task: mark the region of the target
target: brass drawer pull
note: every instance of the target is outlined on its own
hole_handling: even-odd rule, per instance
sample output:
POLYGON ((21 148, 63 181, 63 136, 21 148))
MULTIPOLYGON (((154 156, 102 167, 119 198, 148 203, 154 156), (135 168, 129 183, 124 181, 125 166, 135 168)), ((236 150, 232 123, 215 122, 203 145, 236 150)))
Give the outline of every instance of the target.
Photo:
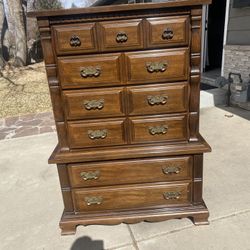
POLYGON ((174 200, 175 199, 176 200, 180 198, 181 194, 181 192, 177 192, 171 191, 169 192, 165 192, 163 195, 166 200, 174 200))
POLYGON ((106 129, 102 129, 104 130, 88 130, 88 134, 89 138, 93 140, 96 139, 104 139, 108 136, 107 135, 108 130, 106 129))
POLYGON ((165 72, 167 68, 168 65, 166 61, 161 61, 163 62, 147 62, 146 65, 147 70, 149 73, 158 72, 165 72))
POLYGON ((149 133, 152 135, 166 134, 168 131, 168 126, 166 125, 163 125, 159 126, 149 127, 149 133))
POLYGON ((84 101, 84 106, 86 110, 93 110, 91 109, 96 110, 96 109, 101 110, 104 106, 104 99, 101 99, 97 100, 88 100, 84 101))
POLYGON ((159 104, 163 105, 167 103, 168 97, 169 96, 163 96, 158 95, 154 96, 149 96, 147 97, 148 103, 149 104, 153 106, 154 105, 161 105, 159 104))
POLYGON ((117 44, 118 43, 123 43, 127 41, 128 39, 128 37, 126 33, 124 32, 119 32, 116 37, 117 44))
POLYGON ((174 33, 172 29, 168 28, 164 30, 162 34, 162 39, 170 40, 174 37, 174 33))
POLYGON ((93 196, 91 197, 85 197, 84 199, 85 201, 88 206, 93 205, 98 205, 102 204, 103 200, 104 199, 100 196, 93 196))
POLYGON ((84 181, 91 180, 95 180, 99 178, 100 176, 100 172, 98 169, 97 171, 91 172, 81 172, 80 175, 84 181))
POLYGON ((88 66, 90 67, 83 67, 80 72, 80 74, 83 78, 92 77, 96 77, 100 76, 101 72, 101 67, 97 66, 96 67, 92 66, 88 66))
POLYGON ((168 166, 170 167, 165 167, 162 169, 163 173, 168 175, 171 174, 169 175, 174 174, 179 174, 181 169, 180 167, 172 166, 168 166))
POLYGON ((71 47, 79 47, 81 45, 81 41, 79 37, 77 35, 73 35, 70 39, 70 43, 71 47))

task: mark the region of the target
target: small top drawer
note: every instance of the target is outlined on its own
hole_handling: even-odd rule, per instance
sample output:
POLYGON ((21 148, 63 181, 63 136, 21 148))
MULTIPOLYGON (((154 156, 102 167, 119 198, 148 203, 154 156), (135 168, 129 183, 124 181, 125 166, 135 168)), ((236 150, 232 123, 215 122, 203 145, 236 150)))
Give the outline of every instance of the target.
POLYGON ((95 27, 95 23, 87 23, 85 24, 77 24, 77 26, 73 25, 67 25, 53 26, 54 41, 56 50, 56 53, 59 55, 65 54, 69 54, 89 52, 97 52, 96 33, 95 27))
POLYGON ((159 47, 182 46, 188 45, 189 41, 189 17, 187 16, 181 16, 177 17, 168 17, 152 18, 148 18, 147 21, 147 28, 148 32, 147 43, 147 47, 152 48, 159 47))
POLYGON ((138 49, 143 48, 142 29, 142 20, 140 19, 133 19, 135 20, 117 21, 113 21, 101 22, 99 23, 101 32, 100 35, 101 40, 102 38, 101 45, 101 50, 103 51, 118 50, 123 50, 138 49))

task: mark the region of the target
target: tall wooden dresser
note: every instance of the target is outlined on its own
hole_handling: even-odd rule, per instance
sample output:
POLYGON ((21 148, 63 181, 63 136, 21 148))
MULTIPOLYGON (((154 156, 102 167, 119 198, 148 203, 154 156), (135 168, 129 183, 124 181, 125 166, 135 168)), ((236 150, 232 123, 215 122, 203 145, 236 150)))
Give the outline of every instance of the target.
POLYGON ((64 205, 64 210, 60 223, 62 234, 74 234, 77 225, 102 224, 135 223, 141 221, 159 221, 174 218, 190 217, 196 225, 207 224, 209 214, 202 197, 203 152, 210 152, 210 147, 199 134, 199 106, 202 4, 209 4, 210 0, 173 0, 163 3, 151 3, 95 7, 76 9, 33 12, 29 16, 36 16, 40 32, 54 114, 59 142, 48 162, 57 164, 64 205))

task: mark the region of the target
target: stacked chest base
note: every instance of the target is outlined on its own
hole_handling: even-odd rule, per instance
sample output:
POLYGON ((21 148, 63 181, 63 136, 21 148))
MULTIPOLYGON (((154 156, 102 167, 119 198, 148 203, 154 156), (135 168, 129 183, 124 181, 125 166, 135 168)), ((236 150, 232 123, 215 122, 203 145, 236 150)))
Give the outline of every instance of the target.
POLYGON ((36 13, 41 37, 54 114, 56 123, 59 142, 48 162, 57 164, 64 205, 64 210, 60 223, 62 234, 74 234, 77 225, 132 223, 143 221, 159 221, 168 219, 190 217, 196 225, 208 223, 208 211, 202 198, 203 152, 210 152, 210 147, 199 134, 199 88, 200 80, 202 4, 210 1, 178 1, 165 3, 112 6, 36 13))

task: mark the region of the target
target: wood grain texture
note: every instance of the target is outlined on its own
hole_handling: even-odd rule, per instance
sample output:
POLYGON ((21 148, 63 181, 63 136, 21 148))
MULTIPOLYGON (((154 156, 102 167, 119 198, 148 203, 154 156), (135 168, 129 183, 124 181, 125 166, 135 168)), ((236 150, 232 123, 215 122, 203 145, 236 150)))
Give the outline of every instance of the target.
POLYGON ((65 208, 60 223, 62 234, 75 234, 76 225, 132 223, 143 221, 160 221, 168 219, 190 217, 196 226, 207 224, 209 214, 202 197, 203 173, 203 154, 212 150, 199 133, 199 102, 202 4, 211 2, 207 0, 188 0, 172 1, 156 3, 98 7, 79 9, 38 12, 31 14, 37 17, 42 43, 49 86, 59 142, 48 162, 57 164, 63 199, 65 208))
POLYGON ((66 115, 68 120, 77 119, 100 118, 105 117, 111 117, 124 116, 125 103, 123 103, 123 97, 124 93, 123 88, 114 88, 110 89, 99 89, 94 91, 92 90, 73 90, 63 91, 63 96, 65 104, 66 115))
POLYGON ((188 59, 189 58, 188 53, 188 49, 171 49, 167 50, 159 50, 139 52, 131 52, 125 54, 126 58, 127 76, 127 84, 144 83, 148 83, 172 81, 182 80, 186 80, 188 75, 188 70, 189 66, 188 59), (146 64, 153 64, 156 63, 166 63, 166 71, 149 72, 146 64))
POLYGON ((130 119, 131 123, 131 130, 130 128, 132 139, 132 143, 154 142, 175 141, 183 141, 187 140, 188 131, 187 130, 187 116, 174 116, 172 117, 162 117, 132 118, 130 119), (164 127, 162 126, 166 126, 165 133, 159 132, 161 133, 152 134, 149 129, 153 128, 164 127))
POLYGON ((67 54, 84 53, 93 52, 97 52, 98 50, 96 39, 96 24, 94 23, 87 23, 85 24, 79 24, 75 26, 69 25, 58 25, 52 27, 53 34, 56 53, 59 55, 67 54), (74 38, 74 37, 78 39, 79 43, 74 46, 71 42, 74 38))
POLYGON ((59 74, 61 86, 66 89, 86 87, 95 87, 104 86, 117 85, 121 84, 121 80, 120 61, 121 54, 111 54, 107 55, 102 55, 67 57, 60 57, 58 60, 59 74), (96 69, 100 69, 100 74, 97 76, 89 76, 85 77, 81 76, 81 71, 87 69, 87 71, 90 67, 96 69))
POLYGON ((75 211, 78 212, 85 212, 100 211, 126 209, 132 209, 156 207, 161 207, 181 205, 186 205, 191 203, 190 187, 190 183, 181 183, 177 184, 164 184, 144 185, 116 186, 115 188, 105 187, 101 187, 97 189, 92 188, 78 189, 74 189, 72 192, 74 201, 75 211), (98 197, 102 198, 101 204, 88 205, 85 198, 90 198, 92 197, 98 197), (168 195, 165 193, 178 193, 178 198, 166 199, 163 194, 168 195))
POLYGON ((119 145, 124 145, 128 139, 125 138, 124 125, 125 119, 114 120, 116 119, 108 119, 101 122, 97 121, 77 122, 68 122, 68 131, 67 129, 68 134, 69 148, 80 148, 89 147, 119 145), (98 138, 92 139, 89 135, 90 131, 94 132, 99 131, 103 131, 105 130, 106 132, 105 138, 98 138))
POLYGON ((188 105, 188 88, 187 83, 181 83, 179 84, 158 84, 143 86, 128 87, 127 89, 129 97, 128 105, 129 115, 141 115, 174 113, 183 112, 187 111, 188 105))
POLYGON ((99 35, 101 47, 101 51, 109 51, 120 50, 118 51, 137 49, 141 49, 144 47, 143 40, 142 19, 135 19, 131 20, 125 20, 113 22, 114 21, 100 22, 99 27, 100 32, 99 35))
POLYGON ((190 27, 189 26, 190 22, 189 20, 189 16, 176 16, 174 17, 169 17, 151 18, 147 18, 146 21, 148 35, 147 36, 147 47, 152 48, 168 47, 179 46, 188 46, 189 44, 189 31, 190 27), (171 32, 172 36, 168 38, 166 36, 164 39, 164 32, 171 32))
POLYGON ((116 161, 96 163, 75 164, 71 164, 68 166, 70 182, 72 187, 89 187, 110 185, 125 184, 147 183, 156 182, 167 182, 185 180, 191 180, 192 176, 193 157, 189 156, 179 156, 181 157, 158 158, 134 160, 122 161, 116 161), (82 178, 82 173, 96 173, 97 170, 98 174, 96 179, 90 179, 86 180, 82 178))

